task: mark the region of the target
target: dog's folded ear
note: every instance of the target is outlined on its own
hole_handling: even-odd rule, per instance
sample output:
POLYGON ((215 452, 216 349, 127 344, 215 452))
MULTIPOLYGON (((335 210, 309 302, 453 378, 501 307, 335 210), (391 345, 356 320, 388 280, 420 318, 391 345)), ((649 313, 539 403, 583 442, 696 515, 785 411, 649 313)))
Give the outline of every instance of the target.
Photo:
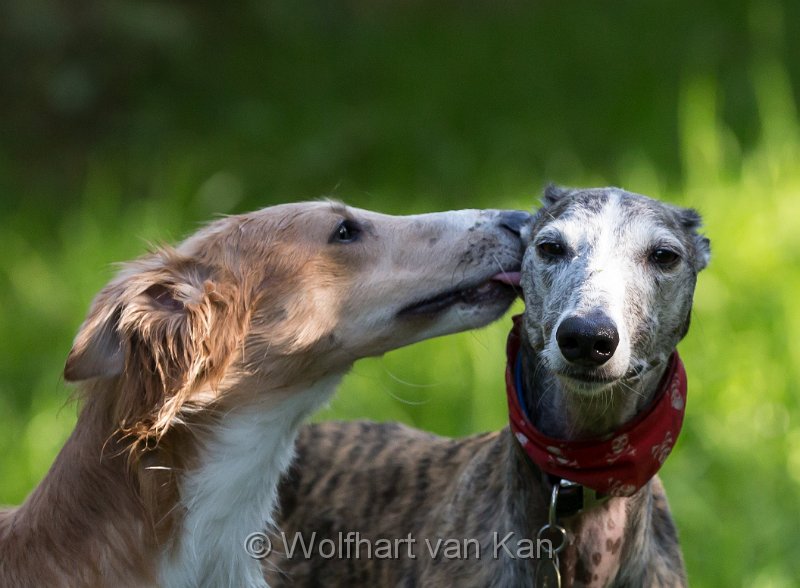
POLYGON ((231 276, 222 276, 171 250, 162 250, 148 258, 126 265, 121 272, 96 298, 75 340, 64 369, 65 380, 74 382, 98 378, 122 377, 128 394, 119 399, 120 419, 128 424, 146 421, 164 427, 197 385, 206 381, 216 382, 228 366, 244 332, 245 312, 237 285, 231 276))
POLYGON ((138 331, 140 336, 151 330, 157 320, 166 318, 165 314, 175 313, 175 319, 179 320, 186 307, 179 301, 174 286, 181 279, 153 260, 142 262, 135 262, 124 267, 118 276, 100 292, 93 302, 90 310, 75 339, 65 365, 64 374, 65 380, 74 382, 98 378, 109 378, 121 375, 125 369, 133 342, 131 338, 138 331))
POLYGON ((549 206, 554 204, 563 198, 575 192, 574 189, 569 188, 550 183, 545 187, 542 200, 544 206, 549 206))
MULTIPOLYGON (((574 189, 560 186, 553 183, 550 183, 545 186, 541 201, 542 205, 535 213, 529 226, 535 226, 539 220, 543 218, 546 213, 545 211, 551 206, 555 204, 562 199, 576 192, 574 189)), ((530 231, 528 231, 528 237, 530 237, 530 231)))
POLYGON ((710 260, 711 250, 710 241, 705 235, 698 233, 703 224, 701 215, 694 209, 688 208, 679 210, 679 222, 684 229, 691 231, 695 251, 694 262, 696 271, 700 271, 706 267, 710 260))
POLYGON ((152 332, 158 322, 163 324, 171 313, 173 322, 181 322, 185 317, 186 306, 178 300, 173 279, 147 285, 148 278, 165 280, 165 276, 155 276, 145 273, 122 277, 110 284, 96 297, 88 316, 81 327, 66 361, 64 372, 65 381, 75 382, 96 378, 108 378, 121 375, 125 369, 132 340, 126 335, 134 335, 137 330, 140 336, 147 332, 152 332), (123 315, 129 324, 135 316, 139 327, 124 329, 123 324, 123 315))
POLYGON ((111 377, 121 374, 124 368, 125 359, 120 338, 117 331, 120 315, 120 307, 114 306, 105 306, 102 292, 95 301, 92 311, 84 322, 74 342, 66 362, 64 370, 65 381, 74 382, 96 378, 111 377))

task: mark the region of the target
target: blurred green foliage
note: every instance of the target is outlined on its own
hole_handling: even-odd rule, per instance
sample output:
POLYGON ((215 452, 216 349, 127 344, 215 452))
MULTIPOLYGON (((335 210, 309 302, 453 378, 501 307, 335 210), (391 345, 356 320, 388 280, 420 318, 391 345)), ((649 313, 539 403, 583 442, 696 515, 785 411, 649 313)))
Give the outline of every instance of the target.
MULTIPOLYGON (((788 0, 536 3, 440 2, 235 3, 181 2, 12 0, 0 6, 0 439, 0 502, 18 503, 41 478, 73 425, 75 410, 59 371, 91 298, 113 273, 112 263, 138 256, 149 242, 176 240, 216 213, 236 212, 280 202, 332 195, 358 206, 400 214, 470 206, 532 208, 544 181, 581 185, 615 184, 702 210, 714 248, 712 264, 700 279, 692 330, 681 347, 690 377, 690 402, 684 435, 664 470, 693 586, 789 587, 800 579, 800 351, 800 129, 796 107, 800 88, 800 4, 788 0)), ((323 418, 398 419, 445 435, 460 435, 504 426, 503 348, 508 319, 484 330, 424 343, 357 364, 323 418)))

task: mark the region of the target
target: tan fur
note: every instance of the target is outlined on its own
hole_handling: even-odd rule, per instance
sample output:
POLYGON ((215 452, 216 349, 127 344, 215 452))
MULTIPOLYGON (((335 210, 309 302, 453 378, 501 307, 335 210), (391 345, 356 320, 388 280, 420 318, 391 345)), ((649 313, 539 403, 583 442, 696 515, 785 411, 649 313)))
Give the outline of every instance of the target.
MULTIPOLYGON (((402 308, 454 288, 471 288, 487 282, 497 271, 518 269, 521 251, 517 224, 504 222, 504 213, 471 211, 393 218, 324 201, 280 206, 218 220, 174 248, 165 247, 122 267, 120 273, 98 294, 76 338, 65 367, 65 380, 79 382, 82 406, 75 429, 43 481, 19 508, 0 512, 0 587, 157 585, 161 566, 189 538, 181 523, 195 504, 183 483, 215 457, 205 451, 223 432, 229 413, 255 411, 267 414, 326 378, 335 381, 357 358, 378 354, 420 339, 482 325, 503 313, 515 295, 504 286, 475 304, 458 303, 433 315, 402 317, 402 308), (336 243, 331 237, 343 219, 357 223, 364 235, 356 243, 336 243)), ((252 523, 257 527, 270 517, 269 504, 252 523)), ((234 570, 225 580, 233 585, 244 585, 234 570)), ((306 413, 297 413, 294 431, 306 413)))

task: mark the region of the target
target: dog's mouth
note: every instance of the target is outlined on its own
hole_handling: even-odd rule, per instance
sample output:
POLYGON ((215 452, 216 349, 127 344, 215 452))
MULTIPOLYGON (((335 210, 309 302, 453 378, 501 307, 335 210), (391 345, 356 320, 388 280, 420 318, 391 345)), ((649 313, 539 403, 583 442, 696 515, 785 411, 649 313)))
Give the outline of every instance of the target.
POLYGON ((518 268, 512 270, 500 272, 472 286, 465 288, 449 290, 428 298, 413 303, 403 308, 398 312, 398 316, 404 317, 415 316, 428 316, 440 313, 458 304, 477 306, 482 304, 501 301, 510 304, 520 292, 520 273, 518 268))
POLYGON ((646 364, 639 364, 630 368, 626 373, 621 376, 616 376, 605 373, 601 370, 591 371, 580 371, 572 369, 559 371, 557 375, 561 378, 572 384, 579 389, 591 390, 605 387, 619 382, 624 381, 630 384, 638 380, 646 369, 646 364))
POLYGON ((580 373, 570 372, 568 373, 562 373, 558 375, 564 378, 585 385, 604 385, 616 382, 620 378, 610 377, 598 374, 580 373))

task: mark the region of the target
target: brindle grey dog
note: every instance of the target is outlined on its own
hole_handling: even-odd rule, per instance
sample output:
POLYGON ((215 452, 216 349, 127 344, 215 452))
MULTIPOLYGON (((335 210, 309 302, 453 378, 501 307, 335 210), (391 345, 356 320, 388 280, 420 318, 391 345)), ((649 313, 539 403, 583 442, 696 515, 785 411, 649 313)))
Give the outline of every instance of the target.
MULTIPOLYGON (((532 586, 544 556, 523 549, 547 520, 550 486, 542 472, 528 458, 509 429, 459 440, 444 439, 395 424, 327 423, 306 427, 298 442, 298 457, 281 490, 283 537, 289 542, 302 538, 311 547, 308 558, 275 536, 276 549, 265 566, 272 586, 334 586, 515 587, 532 586), (334 554, 316 549, 326 537, 338 542, 334 554), (396 540, 392 552, 368 552, 387 539, 396 540)), ((709 241, 697 233, 701 219, 694 210, 681 209, 614 188, 571 190, 549 188, 531 228, 521 279, 526 305, 521 333, 522 377, 526 405, 534 408, 533 423, 549 436, 572 440, 606 435, 641 413, 653 397, 675 346, 687 332, 697 274, 709 260, 709 241)), ((559 560, 563 586, 669 587, 686 585, 685 567, 662 485, 657 476, 630 497, 613 497, 562 521, 570 539, 559 560)))

